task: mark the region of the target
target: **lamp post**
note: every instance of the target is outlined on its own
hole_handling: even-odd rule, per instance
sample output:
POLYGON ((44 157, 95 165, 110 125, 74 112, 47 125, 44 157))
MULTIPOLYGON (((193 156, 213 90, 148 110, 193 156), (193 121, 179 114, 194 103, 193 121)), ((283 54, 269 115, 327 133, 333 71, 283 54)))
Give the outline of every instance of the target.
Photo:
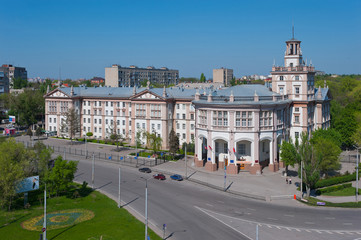
POLYGON ((187 179, 187 145, 185 145, 185 179, 187 179))
POLYGON ((85 132, 84 131, 85 145, 85 154, 87 160, 87 136, 85 132))
POLYGON ((148 234, 148 192, 147 181, 152 178, 145 179, 147 178, 140 177, 146 181, 145 192, 145 240, 147 240, 148 234))
POLYGON ((358 177, 359 167, 359 149, 357 146, 356 150, 357 148, 357 152, 356 167, 356 204, 358 201, 358 181, 359 175, 358 177))

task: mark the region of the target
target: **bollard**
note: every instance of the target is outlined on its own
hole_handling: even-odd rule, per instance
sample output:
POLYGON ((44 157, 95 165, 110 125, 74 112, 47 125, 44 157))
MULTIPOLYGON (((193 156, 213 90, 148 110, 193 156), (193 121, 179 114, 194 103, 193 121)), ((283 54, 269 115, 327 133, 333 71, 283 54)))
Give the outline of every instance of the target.
POLYGON ((296 201, 296 194, 294 194, 294 198, 296 201))

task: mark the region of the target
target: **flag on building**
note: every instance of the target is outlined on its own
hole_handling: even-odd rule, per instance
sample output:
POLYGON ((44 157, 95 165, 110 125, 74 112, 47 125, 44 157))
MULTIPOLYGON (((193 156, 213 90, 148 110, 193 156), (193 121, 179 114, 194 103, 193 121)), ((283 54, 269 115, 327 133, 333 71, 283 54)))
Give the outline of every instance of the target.
POLYGON ((212 151, 212 150, 211 146, 208 146, 211 151, 212 151))
POLYGON ((234 154, 236 152, 234 147, 233 150, 234 154))

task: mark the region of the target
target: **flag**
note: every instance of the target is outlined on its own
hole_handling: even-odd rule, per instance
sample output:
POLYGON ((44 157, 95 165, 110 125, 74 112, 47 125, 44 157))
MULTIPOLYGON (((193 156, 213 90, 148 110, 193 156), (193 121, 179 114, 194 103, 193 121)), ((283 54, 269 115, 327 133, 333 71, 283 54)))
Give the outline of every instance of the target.
POLYGON ((211 151, 212 151, 212 150, 211 146, 208 146, 211 151))
POLYGON ((233 150, 234 154, 236 152, 234 147, 233 150))
POLYGON ((205 150, 208 150, 207 146, 205 146, 205 150))

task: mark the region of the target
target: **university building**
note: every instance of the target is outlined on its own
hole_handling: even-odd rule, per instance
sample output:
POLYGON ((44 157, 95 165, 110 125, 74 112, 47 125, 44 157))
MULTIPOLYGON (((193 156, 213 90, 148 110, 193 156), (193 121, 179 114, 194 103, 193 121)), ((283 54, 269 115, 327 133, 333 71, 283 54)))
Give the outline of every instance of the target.
POLYGON ((69 108, 74 107, 79 115, 81 126, 80 137, 89 132, 93 132, 95 138, 109 138, 112 131, 116 131, 131 140, 131 144, 135 144, 135 135, 137 131, 143 130, 157 133, 163 139, 162 148, 168 148, 169 134, 173 127, 181 143, 195 141, 195 165, 213 171, 226 167, 228 173, 236 174, 240 168, 248 170, 253 174, 261 173, 263 167, 268 166, 271 171, 277 171, 281 163, 279 157, 279 145, 285 140, 298 138, 303 131, 311 132, 318 128, 328 128, 330 124, 330 98, 327 86, 323 88, 315 86, 314 81, 315 70, 313 66, 304 64, 299 40, 293 39, 286 42, 285 66, 272 66, 272 91, 264 85, 240 85, 227 88, 213 88, 197 89, 178 87, 167 88, 105 87, 90 88, 84 87, 59 88, 45 94, 46 114, 46 131, 57 131, 59 135, 67 135, 66 131, 61 134, 60 127, 64 114, 69 108))

